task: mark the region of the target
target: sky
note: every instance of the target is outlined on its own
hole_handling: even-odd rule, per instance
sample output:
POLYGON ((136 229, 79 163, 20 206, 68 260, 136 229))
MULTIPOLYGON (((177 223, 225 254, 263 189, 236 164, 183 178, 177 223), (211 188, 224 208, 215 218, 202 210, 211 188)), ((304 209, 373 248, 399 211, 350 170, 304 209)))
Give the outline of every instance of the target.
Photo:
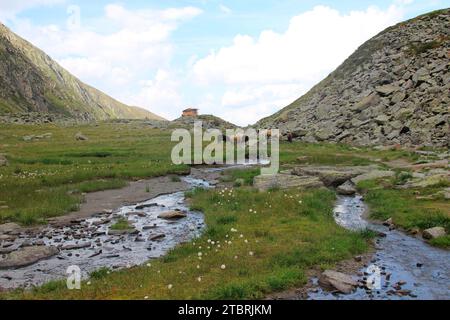
POLYGON ((180 116, 182 110, 188 107, 199 108, 201 114, 212 114, 239 125, 251 124, 278 111, 302 95, 336 68, 363 43, 387 27, 429 11, 450 7, 450 0, 381 0, 377 1, 281 0, 130 0, 126 1, 102 0, 0 0, 0 21, 24 38, 43 50, 78 78, 126 104, 140 106, 171 120, 180 116))

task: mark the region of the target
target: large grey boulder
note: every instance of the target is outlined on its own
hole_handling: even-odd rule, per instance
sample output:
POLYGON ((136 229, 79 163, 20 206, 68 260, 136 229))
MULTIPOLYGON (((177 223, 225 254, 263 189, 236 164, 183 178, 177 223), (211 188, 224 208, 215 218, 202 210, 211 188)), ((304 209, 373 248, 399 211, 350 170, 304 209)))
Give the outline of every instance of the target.
POLYGON ((187 217, 186 213, 185 213, 181 211, 167 211, 169 212, 164 212, 158 215, 158 218, 162 219, 171 220, 181 219, 187 217))
POLYGON ((346 274, 335 271, 329 270, 325 270, 327 271, 323 272, 319 279, 319 285, 323 288, 327 290, 333 291, 337 291, 346 294, 350 294, 358 285, 357 281, 356 281, 350 276, 346 274))
POLYGON ((435 228, 430 228, 423 231, 423 238, 431 240, 436 238, 441 237, 446 235, 446 230, 442 227, 433 227, 435 228))
POLYGON ((17 251, 12 252, 6 255, 6 257, 2 259, 0 257, 0 269, 15 269, 24 267, 38 262, 42 260, 47 259, 57 254, 58 254, 59 250, 55 247, 49 246, 33 246, 31 247, 24 247, 17 251))
POLYGON ((278 188, 282 189, 295 188, 305 189, 322 187, 324 186, 318 177, 299 176, 287 174, 276 174, 274 175, 262 175, 254 177, 254 187, 261 191, 266 191, 273 188, 278 188))
POLYGON ((338 194, 343 195, 354 195, 357 191, 354 184, 350 181, 348 181, 343 184, 339 186, 336 190, 338 194))

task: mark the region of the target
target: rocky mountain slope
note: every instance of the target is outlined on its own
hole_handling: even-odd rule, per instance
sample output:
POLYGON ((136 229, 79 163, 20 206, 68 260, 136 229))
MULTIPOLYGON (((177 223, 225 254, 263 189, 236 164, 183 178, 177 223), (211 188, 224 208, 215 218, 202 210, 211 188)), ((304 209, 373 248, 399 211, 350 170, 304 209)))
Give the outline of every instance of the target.
POLYGON ((24 114, 31 113, 46 114, 86 121, 124 118, 133 119, 150 119, 165 120, 152 113, 137 107, 128 106, 85 84, 69 73, 42 51, 18 36, 0 22, 0 114, 24 114))
POLYGON ((182 127, 191 129, 196 121, 203 121, 203 129, 219 129, 223 130, 230 129, 236 129, 237 127, 236 125, 226 121, 218 117, 211 115, 200 115, 196 117, 181 117, 172 121, 169 126, 174 128, 178 127, 182 127))
POLYGON ((422 145, 449 146, 450 72, 450 9, 445 9, 421 16, 389 28, 365 43, 336 70, 302 97, 272 116, 261 120, 255 125, 262 128, 267 127, 280 128, 283 133, 291 131, 296 138, 306 141, 331 141, 349 143, 356 145, 384 145, 397 144, 418 146, 422 145))

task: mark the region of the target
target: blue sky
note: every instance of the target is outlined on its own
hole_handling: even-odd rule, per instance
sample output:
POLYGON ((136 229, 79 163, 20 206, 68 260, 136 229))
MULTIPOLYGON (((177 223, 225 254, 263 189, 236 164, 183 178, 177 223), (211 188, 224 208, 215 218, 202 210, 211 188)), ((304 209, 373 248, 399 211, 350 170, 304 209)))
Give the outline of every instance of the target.
POLYGON ((125 103, 141 106, 171 119, 178 117, 183 107, 192 106, 200 108, 202 113, 211 113, 245 126, 275 112, 300 96, 335 68, 362 43, 385 28, 398 22, 432 10, 450 7, 450 0, 331 1, 269 0, 234 0, 230 1, 208 0, 163 1, 61 0, 0 0, 0 20, 17 33, 45 51, 76 76, 125 103))

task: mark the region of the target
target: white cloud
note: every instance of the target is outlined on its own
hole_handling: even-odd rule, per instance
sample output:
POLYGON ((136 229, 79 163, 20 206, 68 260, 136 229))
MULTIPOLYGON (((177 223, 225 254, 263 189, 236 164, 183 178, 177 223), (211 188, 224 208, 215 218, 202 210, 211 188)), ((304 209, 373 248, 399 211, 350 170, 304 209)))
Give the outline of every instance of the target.
POLYGON ((99 18, 103 24, 109 26, 110 32, 94 32, 89 24, 85 25, 85 21, 76 28, 66 28, 54 25, 36 26, 25 20, 16 19, 13 30, 32 42, 58 61, 65 68, 85 82, 128 104, 136 104, 167 116, 170 112, 167 108, 174 103, 179 103, 171 107, 179 109, 181 102, 174 82, 168 72, 174 52, 174 47, 170 40, 171 33, 184 21, 192 18, 202 13, 200 9, 192 7, 172 8, 161 10, 128 10, 121 5, 111 4, 104 7, 104 16, 99 18))
POLYGON ((153 80, 143 81, 141 84, 141 89, 138 94, 127 97, 123 96, 128 102, 129 104, 139 106, 151 106, 150 110, 155 113, 169 119, 173 118, 179 114, 180 106, 182 106, 182 98, 180 92, 180 81, 174 76, 175 72, 163 69, 159 69, 156 74, 153 80))
POLYGON ((192 67, 192 76, 195 82, 206 87, 210 85, 222 86, 226 88, 216 112, 228 120, 243 124, 254 122, 263 116, 269 115, 297 98, 332 71, 350 55, 361 44, 385 28, 401 20, 403 16, 403 9, 394 5, 383 11, 373 6, 364 11, 353 11, 348 14, 342 14, 338 11, 325 6, 320 6, 292 18, 288 28, 284 33, 278 33, 271 30, 264 30, 257 39, 246 35, 237 35, 231 46, 224 47, 197 61, 192 67))
POLYGON ((226 14, 231 14, 232 12, 232 10, 228 7, 222 4, 220 4, 219 8, 221 12, 222 12, 226 14))

